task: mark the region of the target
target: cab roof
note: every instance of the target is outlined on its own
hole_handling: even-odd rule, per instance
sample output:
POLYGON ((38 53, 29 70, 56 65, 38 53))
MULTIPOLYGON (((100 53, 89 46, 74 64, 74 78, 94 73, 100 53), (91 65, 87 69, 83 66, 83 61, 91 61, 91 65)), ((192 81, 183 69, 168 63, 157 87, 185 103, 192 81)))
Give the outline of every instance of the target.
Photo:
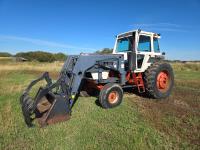
POLYGON ((130 36, 134 33, 136 32, 149 35, 153 35, 159 37, 160 37, 160 34, 157 33, 144 31, 140 29, 135 29, 137 30, 133 30, 122 33, 118 34, 117 37, 121 37, 130 36))

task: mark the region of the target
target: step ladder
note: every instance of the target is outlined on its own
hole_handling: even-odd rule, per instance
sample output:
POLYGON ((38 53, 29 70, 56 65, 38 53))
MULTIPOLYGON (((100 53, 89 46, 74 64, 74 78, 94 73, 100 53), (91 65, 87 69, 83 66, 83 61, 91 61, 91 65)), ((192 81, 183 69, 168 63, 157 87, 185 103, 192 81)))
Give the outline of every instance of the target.
POLYGON ((145 88, 143 78, 142 77, 142 73, 134 73, 133 75, 135 83, 138 89, 139 94, 140 93, 144 93, 145 92, 145 88))

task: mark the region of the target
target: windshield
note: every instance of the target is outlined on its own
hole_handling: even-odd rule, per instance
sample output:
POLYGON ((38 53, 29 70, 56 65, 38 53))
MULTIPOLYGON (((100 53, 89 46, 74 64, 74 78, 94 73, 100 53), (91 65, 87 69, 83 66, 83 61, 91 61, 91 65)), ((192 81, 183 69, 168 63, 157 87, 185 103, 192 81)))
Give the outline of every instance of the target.
POLYGON ((118 39, 117 44, 116 51, 119 52, 124 52, 131 51, 132 47, 132 45, 131 41, 133 41, 132 38, 133 37, 124 37, 126 38, 118 39))
POLYGON ((138 50, 142 52, 150 52, 151 50, 151 41, 150 36, 140 35, 139 40, 138 46, 138 50))

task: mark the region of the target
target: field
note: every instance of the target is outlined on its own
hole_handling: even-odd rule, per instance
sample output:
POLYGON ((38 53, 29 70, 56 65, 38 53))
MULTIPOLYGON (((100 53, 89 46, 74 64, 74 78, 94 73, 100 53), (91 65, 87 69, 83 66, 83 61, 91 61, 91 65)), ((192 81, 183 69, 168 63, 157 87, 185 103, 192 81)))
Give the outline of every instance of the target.
POLYGON ((20 95, 29 82, 37 77, 44 71, 49 71, 51 76, 56 79, 59 71, 63 63, 56 62, 54 63, 43 63, 31 62, 17 63, 7 59, 0 58, 0 149, 4 150, 13 149, 17 150, 20 149, 80 149, 120 149, 200 149, 200 64, 188 64, 174 63, 172 64, 175 74, 175 86, 172 95, 167 99, 160 101, 146 98, 130 93, 126 93, 122 104, 117 108, 106 110, 96 104, 97 99, 94 97, 80 97, 72 111, 72 117, 69 121, 50 126, 43 128, 27 128, 24 122, 20 107, 19 100, 20 95))

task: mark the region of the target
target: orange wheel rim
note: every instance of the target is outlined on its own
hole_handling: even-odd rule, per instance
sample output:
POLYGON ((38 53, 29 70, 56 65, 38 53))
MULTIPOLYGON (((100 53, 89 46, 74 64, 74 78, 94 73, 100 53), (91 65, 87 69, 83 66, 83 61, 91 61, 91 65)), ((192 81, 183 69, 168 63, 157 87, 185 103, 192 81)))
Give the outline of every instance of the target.
POLYGON ((119 94, 115 91, 111 91, 113 92, 109 93, 108 97, 108 101, 112 104, 117 102, 119 97, 119 94))
POLYGON ((157 86, 158 90, 162 92, 166 92, 169 88, 170 82, 170 77, 168 73, 169 72, 163 71, 159 73, 157 77, 157 86))

